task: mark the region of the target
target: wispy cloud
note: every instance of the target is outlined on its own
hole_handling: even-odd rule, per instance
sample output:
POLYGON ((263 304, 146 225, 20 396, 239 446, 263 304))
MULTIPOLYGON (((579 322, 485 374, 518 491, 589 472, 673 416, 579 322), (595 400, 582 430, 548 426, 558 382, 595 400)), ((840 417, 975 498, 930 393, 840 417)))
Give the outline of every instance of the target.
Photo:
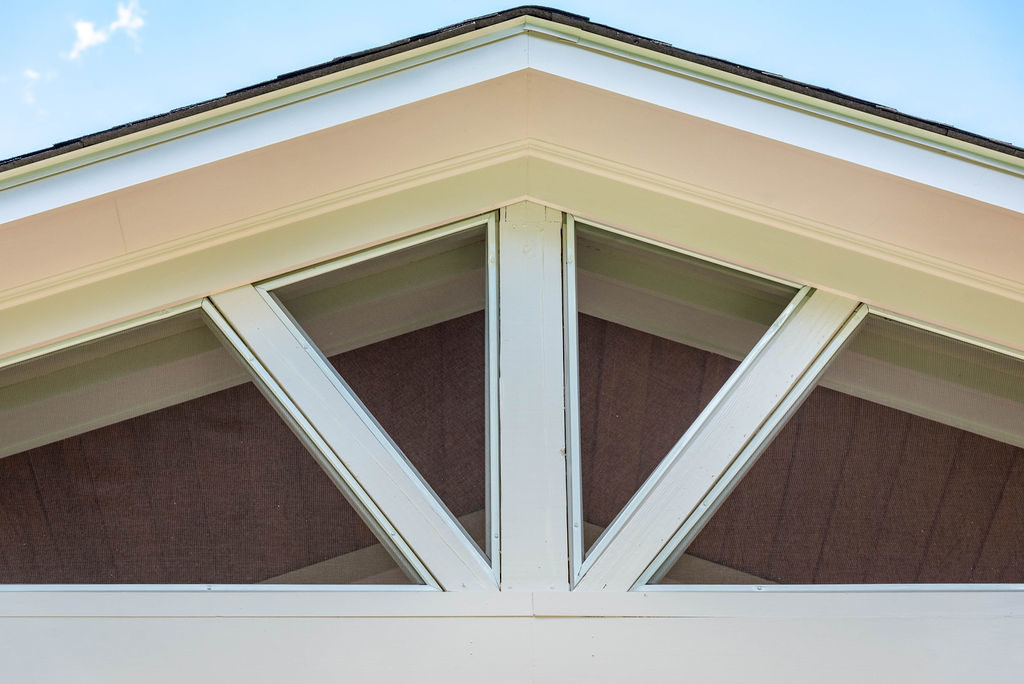
POLYGON ((127 5, 118 2, 117 9, 117 19, 104 28, 98 28, 93 21, 79 20, 74 23, 76 39, 68 56, 71 60, 78 59, 85 50, 107 42, 112 36, 121 31, 132 38, 136 38, 138 30, 145 25, 137 0, 133 0, 127 5))
POLYGON ((37 102, 33 90, 33 85, 40 79, 41 75, 39 72, 31 68, 25 68, 21 74, 26 81, 25 87, 23 91, 23 99, 26 104, 33 105, 37 102))
POLYGON ((78 58, 87 49, 103 43, 107 41, 109 37, 108 33, 101 29, 96 29, 95 23, 81 20, 74 23, 74 27, 76 32, 76 40, 68 57, 73 60, 78 58))
POLYGON ((110 25, 109 30, 112 34, 119 30, 123 30, 129 35, 134 37, 136 33, 145 23, 140 14, 140 9, 136 0, 132 0, 127 7, 119 2, 117 9, 118 19, 110 25))

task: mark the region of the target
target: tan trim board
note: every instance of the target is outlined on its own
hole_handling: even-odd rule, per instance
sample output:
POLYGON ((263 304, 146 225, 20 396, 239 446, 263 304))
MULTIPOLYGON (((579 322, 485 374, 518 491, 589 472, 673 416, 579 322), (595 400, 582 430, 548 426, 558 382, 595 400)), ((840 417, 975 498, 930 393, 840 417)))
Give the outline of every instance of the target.
POLYGON ((375 588, 323 586, 306 587, 265 585, 224 587, 200 585, 162 586, 136 586, 134 591, 124 591, 125 587, 71 586, 52 588, 36 586, 0 588, 0 612, 4 618, 27 618, 206 617, 210 618, 273 617, 472 617, 476 616, 560 618, 571 617, 650 617, 715 618, 763 620, 797 619, 842 622, 836 618, 943 619, 1024 619, 1024 586, 978 585, 953 588, 947 585, 902 585, 883 587, 818 586, 812 587, 698 587, 688 591, 608 593, 582 592, 439 592, 422 586, 375 588))
POLYGON ((180 254, 170 254, 128 267, 115 264, 77 279, 68 279, 23 296, 10 298, 0 310, 0 358, 32 347, 156 311, 246 283, 261 280, 490 210, 521 196, 525 183, 526 160, 517 159, 459 176, 442 179, 268 230, 256 230, 229 241, 194 247, 180 254))
POLYGON ((824 671, 836 684, 858 684, 882 676, 897 681, 1016 683, 1024 660, 1017 645, 1024 636, 1024 619, 963 616, 818 618, 680 618, 590 617, 560 618, 507 617, 173 618, 0 618, 0 638, 7 676, 21 682, 83 681, 83 663, 89 663, 87 678, 108 683, 137 682, 141 671, 154 684, 206 680, 245 681, 260 684, 284 681, 327 682, 389 679, 437 682, 477 682, 484 670, 495 684, 550 681, 622 682, 635 678, 675 682, 683 667, 688 676, 702 681, 819 682, 824 671), (61 644, 39 658, 39 643, 61 644), (130 643, 132 648, 109 649, 115 643, 130 643))
MULTIPOLYGON (((958 276, 925 262, 893 259, 886 254, 797 230, 797 226, 779 221, 768 223, 743 214, 727 213, 664 190, 622 182, 603 173, 593 173, 532 156, 530 163, 530 196, 535 201, 620 229, 794 282, 800 282, 855 298, 880 308, 1024 351, 1024 328, 1018 324, 1024 311, 1024 288, 1004 280, 994 285, 988 277, 958 276)), ((1024 236, 1023 232, 1006 241, 1011 242, 1024 236)))

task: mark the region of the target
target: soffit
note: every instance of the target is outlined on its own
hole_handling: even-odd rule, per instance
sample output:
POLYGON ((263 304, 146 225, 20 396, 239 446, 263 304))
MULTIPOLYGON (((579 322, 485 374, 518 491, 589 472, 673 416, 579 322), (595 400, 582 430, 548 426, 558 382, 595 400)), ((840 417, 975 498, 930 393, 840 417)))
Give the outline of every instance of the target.
POLYGON ((1024 287, 1014 256, 1024 251, 1024 214, 700 117, 533 69, 525 69, 10 222, 0 227, 0 254, 14 255, 0 272, 0 309, 10 331, 0 354, 284 272, 527 198, 759 271, 841 293, 910 315, 1021 348, 1024 338, 1005 321, 1019 319, 1024 287))

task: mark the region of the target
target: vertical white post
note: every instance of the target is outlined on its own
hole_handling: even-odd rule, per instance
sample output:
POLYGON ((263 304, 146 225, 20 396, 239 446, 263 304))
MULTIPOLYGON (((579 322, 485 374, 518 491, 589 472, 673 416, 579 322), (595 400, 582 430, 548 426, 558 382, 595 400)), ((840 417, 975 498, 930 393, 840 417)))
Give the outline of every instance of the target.
POLYGON ((486 519, 485 526, 486 544, 485 548, 496 582, 500 579, 500 478, 499 463, 500 448, 499 411, 499 327, 498 304, 498 253, 497 216, 495 212, 487 219, 486 236, 486 349, 485 353, 486 383, 485 406, 486 461, 485 508, 486 519))
POLYGON ((567 476, 569 502, 569 551, 573 584, 578 581, 584 556, 583 537, 582 494, 579 389, 579 353, 577 284, 576 269, 575 221, 573 215, 567 215, 563 232, 562 250, 563 260, 563 318, 565 381, 567 476))
POLYGON ((500 383, 501 509, 501 586, 503 590, 529 591, 561 591, 569 588, 569 547, 567 531, 567 496, 564 394, 561 230, 562 213, 531 202, 521 202, 502 209, 499 230, 500 383))

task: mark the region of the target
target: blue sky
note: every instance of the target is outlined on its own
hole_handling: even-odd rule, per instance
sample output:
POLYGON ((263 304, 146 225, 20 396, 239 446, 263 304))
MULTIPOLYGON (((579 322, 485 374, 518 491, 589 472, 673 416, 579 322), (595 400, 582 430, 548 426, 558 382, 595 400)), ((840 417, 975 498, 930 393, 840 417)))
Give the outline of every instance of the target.
MULTIPOLYGON (((282 73, 515 5, 511 2, 456 0, 433 2, 317 2, 265 3, 256 1, 118 0, 5 0, 0 6, 0 159, 48 147, 55 143, 210 98, 282 73)), ((857 2, 722 0, 718 2, 631 0, 564 0, 555 6, 607 24, 692 50, 826 87, 1024 147, 1024 2, 972 0, 861 0, 857 2)))

